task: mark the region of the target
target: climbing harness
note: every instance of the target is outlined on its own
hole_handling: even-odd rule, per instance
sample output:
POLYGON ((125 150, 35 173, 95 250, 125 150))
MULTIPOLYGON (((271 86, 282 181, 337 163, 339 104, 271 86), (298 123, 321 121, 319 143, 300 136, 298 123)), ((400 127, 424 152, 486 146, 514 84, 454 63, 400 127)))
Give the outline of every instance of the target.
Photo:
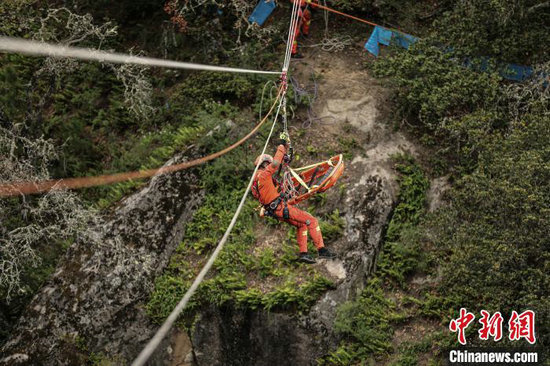
POLYGON ((289 219, 290 215, 289 216, 288 202, 286 198, 282 192, 279 197, 278 197, 270 203, 261 207, 260 212, 260 217, 270 216, 271 217, 277 218, 277 215, 275 213, 280 204, 283 204, 283 212, 282 219, 289 219))
MULTIPOLYGON (((288 163, 282 163, 280 166, 283 172, 282 180, 277 184, 280 188, 280 195, 276 199, 269 203, 260 207, 260 217, 269 216, 276 217, 275 212, 281 203, 284 204, 283 215, 284 220, 288 218, 288 205, 294 205, 303 201, 318 193, 321 193, 334 186, 343 173, 345 167, 342 153, 322 162, 298 168, 291 168, 288 163)), ((259 184, 256 178, 252 190, 254 197, 259 198, 259 184)))

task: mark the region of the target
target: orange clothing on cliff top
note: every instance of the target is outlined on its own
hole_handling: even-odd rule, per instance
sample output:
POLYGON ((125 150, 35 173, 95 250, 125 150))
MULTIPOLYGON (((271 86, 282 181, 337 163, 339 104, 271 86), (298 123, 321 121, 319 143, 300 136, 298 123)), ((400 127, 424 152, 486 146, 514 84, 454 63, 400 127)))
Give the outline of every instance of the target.
POLYGON ((296 54, 298 47, 297 39, 300 34, 301 33, 308 36, 310 27, 312 15, 309 9, 307 9, 307 2, 304 0, 289 0, 292 2, 299 1, 298 18, 298 24, 294 33, 292 40, 292 54, 296 54))

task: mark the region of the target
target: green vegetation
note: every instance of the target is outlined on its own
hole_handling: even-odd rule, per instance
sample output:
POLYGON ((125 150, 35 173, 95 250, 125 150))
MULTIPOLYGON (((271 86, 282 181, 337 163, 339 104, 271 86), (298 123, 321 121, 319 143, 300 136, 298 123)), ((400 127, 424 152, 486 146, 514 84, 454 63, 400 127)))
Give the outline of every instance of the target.
MULTIPOLYGON (((267 78, 248 75, 199 72, 190 73, 168 70, 132 70, 121 79, 119 69, 100 63, 47 64, 41 59, 7 55, 0 62, 0 86, 3 111, 9 124, 26 123, 26 137, 45 136, 61 147, 61 158, 49 167, 53 178, 106 174, 159 167, 177 153, 202 155, 220 150, 241 137, 250 130, 260 109, 260 93, 267 78), (127 79, 149 87, 140 91, 147 96, 136 105, 129 104, 127 79)), ((256 248, 255 231, 260 225, 254 202, 249 201, 224 251, 216 263, 211 277, 202 285, 193 301, 195 305, 210 303, 220 305, 231 301, 239 306, 260 307, 269 310, 305 310, 332 284, 313 268, 295 263, 297 247, 292 229, 288 238, 279 235, 266 247, 256 248)), ((241 196, 252 165, 251 151, 257 151, 259 145, 251 140, 250 146, 240 149, 199 169, 200 183, 206 194, 203 205, 195 212, 192 222, 187 225, 185 238, 174 255, 166 272, 158 278, 148 306, 149 315, 161 321, 180 298, 223 233, 241 196)), ((200 62, 270 70, 282 53, 273 54, 277 43, 266 44, 262 33, 230 39, 237 34, 232 23, 237 20, 233 11, 225 13, 215 34, 205 20, 211 18, 213 9, 202 8, 203 14, 194 17, 187 32, 180 33, 163 23, 163 34, 147 23, 123 27, 131 20, 125 14, 106 4, 81 2, 73 7, 117 20, 121 26, 118 35, 106 38, 101 47, 125 50, 137 40, 148 54, 200 62), (165 41, 167 34, 172 38, 168 46, 165 41), (205 53, 197 53, 206 43, 205 53)), ((0 5, 7 17, 1 25, 6 34, 27 37, 35 36, 39 25, 22 22, 25 17, 43 17, 49 11, 22 7, 15 2, 0 5), (24 26, 14 27, 14 22, 20 22, 24 26)), ((143 179, 83 190, 82 197, 89 205, 106 210, 144 183, 143 179)), ((48 276, 64 248, 49 256, 47 251, 38 251, 44 258, 44 271, 28 267, 27 272, 40 280, 28 280, 28 295, 19 294, 9 315, 16 318, 23 306, 48 276)), ((65 25, 73 15, 65 10, 56 13, 56 21, 47 24, 48 39, 65 39, 72 36, 65 25)), ((336 210, 322 223, 330 239, 342 231, 344 223, 336 210)), ((126 2, 129 13, 150 8, 152 3, 145 1, 138 4, 126 2)), ((151 18, 162 24, 163 9, 157 5, 151 18)), ((261 105, 264 114, 273 99, 267 91, 261 105)), ((91 355, 90 364, 102 364, 102 355, 91 355)), ((85 39, 85 46, 98 47, 97 39, 85 39)), ((278 37, 277 24, 268 36, 278 37)), ((97 27, 96 20, 91 19, 86 26, 97 27)), ((281 223, 271 222, 268 227, 280 227, 281 223)), ((265 135, 268 125, 259 132, 265 135)), ((292 100, 288 108, 296 108, 292 100)), ((20 222, 14 218, 13 227, 20 222)), ((146 16, 133 13, 137 18, 146 16)))
POLYGON ((406 277, 414 271, 421 269, 421 251, 419 247, 411 244, 407 236, 414 227, 418 224, 426 203, 426 192, 429 187, 429 183, 421 169, 410 157, 398 156, 395 168, 400 175, 399 183, 400 189, 397 205, 392 214, 392 218, 388 226, 384 242, 382 260, 378 263, 379 271, 382 275, 393 280, 403 286, 406 277))
MULTIPOLYGON (((57 260, 63 255, 71 243, 54 241, 52 242, 42 242, 37 249, 41 254, 41 260, 39 264, 31 269, 24 271, 21 280, 21 287, 15 294, 11 295, 11 299, 7 300, 6 288, 2 288, 0 292, 0 306, 3 310, 0 319, 0 323, 10 324, 16 321, 26 305, 34 295, 36 291, 40 288, 55 270, 57 264, 57 260)), ((3 326, 0 331, 0 340, 9 336, 11 332, 9 327, 3 326)))
MULTIPOLYGON (((549 76, 550 34, 548 1, 532 0, 452 1, 342 0, 338 8, 390 25, 399 24, 403 30, 423 38, 407 52, 390 48, 368 66, 393 92, 393 123, 413 135, 429 152, 429 161, 413 162, 409 157, 395 157, 400 179, 399 201, 388 226, 376 271, 359 298, 340 307, 336 325, 343 343, 320 362, 343 365, 385 362, 391 365, 416 365, 424 358, 437 365, 439 351, 457 341, 445 328, 461 306, 477 314, 481 308, 509 315, 510 311, 534 310, 537 315, 537 342, 548 355, 550 348, 550 231, 550 99, 547 78, 514 85, 501 79, 496 71, 499 63, 529 64, 549 76), (448 176, 452 186, 447 195, 447 205, 430 215, 424 211, 429 177, 448 176), (491 57, 489 71, 478 72, 480 57, 491 57), (405 326, 426 330, 406 339, 405 326), (465 57, 471 60, 474 67, 464 68, 465 57)), ((48 167, 53 178, 104 174, 157 167, 177 153, 204 154, 220 149, 249 131, 259 111, 260 92, 266 80, 260 77, 150 69, 121 70, 103 63, 66 63, 16 55, 2 55, 0 62, 0 113, 2 124, 23 126, 26 138, 50 138, 60 150, 60 157, 48 167), (127 92, 140 84, 140 101, 127 92)), ((88 38, 74 45, 124 51, 134 48, 151 56, 262 69, 275 69, 281 58, 281 32, 288 26, 281 16, 267 32, 244 28, 241 21, 253 2, 211 4, 183 12, 186 23, 179 30, 156 0, 111 1, 70 0, 63 3, 77 14, 93 13, 93 29, 108 21, 119 26, 117 35, 88 38)), ((275 220, 260 221, 250 200, 210 277, 203 283, 186 314, 186 321, 203 304, 229 305, 273 311, 305 311, 332 284, 312 267, 295 264, 295 230, 284 231, 275 220), (257 235, 268 239, 258 244, 257 235)), ((251 171, 251 151, 257 151, 257 141, 197 170, 205 193, 204 203, 195 213, 167 269, 158 279, 146 310, 154 320, 162 321, 184 293, 225 230, 251 171)), ((47 240, 36 246, 42 262, 23 270, 23 287, 8 303, 2 302, 0 340, 9 335, 11 325, 52 271, 71 241, 47 240)), ((47 3, 31 0, 13 0, 0 3, 0 33, 25 38, 39 38, 41 22, 48 14, 47 3)), ((84 190, 80 195, 89 206, 107 210, 144 182, 134 181, 84 190)), ((322 211, 321 226, 328 242, 341 236, 344 224, 339 211, 323 212, 327 197, 322 193, 311 200, 311 212, 322 211)), ((19 212, 3 219, 0 234, 27 223, 21 197, 2 201, 5 212, 19 212)), ((47 39, 69 40, 68 13, 60 13, 58 21, 46 23, 47 39)), ((358 147, 357 139, 343 137, 335 139, 347 160, 358 147)), ((317 144, 308 143, 300 153, 318 159, 323 152, 317 144)), ((104 355, 86 352, 89 364, 107 364, 104 355)), ((37 203, 36 197, 27 197, 25 204, 37 203)))
MULTIPOLYGON (((400 200, 389 226, 376 273, 358 300, 341 307, 337 325, 344 338, 342 345, 323 360, 325 364, 364 364, 417 365, 421 357, 434 364, 441 364, 440 351, 457 343, 455 336, 445 328, 462 306, 479 316, 480 310, 501 311, 507 320, 512 311, 534 310, 537 315, 537 344, 548 354, 550 324, 548 295, 549 281, 548 212, 550 192, 549 178, 550 144, 549 94, 543 78, 520 84, 505 83, 495 72, 498 62, 530 64, 548 76, 548 65, 540 62, 548 59, 549 47, 540 47, 539 40, 548 45, 548 26, 542 19, 548 15, 539 2, 512 3, 507 1, 467 2, 440 4, 442 15, 435 19, 433 30, 409 51, 392 50, 368 67, 394 89, 394 121, 407 121, 407 128, 434 152, 426 164, 426 170, 436 176, 447 174, 453 185, 447 195, 447 205, 430 215, 421 210, 426 181, 415 177, 415 168, 399 169, 402 176, 417 182, 418 193, 401 184, 400 200), (493 56, 493 69, 483 73, 461 66, 462 58, 478 56, 493 56), (427 326, 430 332, 417 334, 414 340, 406 340, 405 323, 420 329, 427 326)), ((495 346, 493 342, 480 342, 475 335, 476 326, 471 326, 468 342, 483 347, 495 346)), ((523 341, 511 346, 526 346, 523 341)))
MULTIPOLYGON (((47 168, 52 178, 88 176, 160 167, 175 154, 203 155, 237 140, 252 128, 256 118, 252 112, 258 112, 259 94, 267 78, 236 74, 194 73, 160 69, 124 69, 103 63, 83 62, 59 62, 55 60, 7 54, 0 57, 0 114, 2 127, 23 126, 23 135, 32 140, 42 136, 59 148, 59 159, 51 161, 47 168), (205 135, 215 128, 217 139, 205 135)), ((226 12, 215 38, 224 38, 224 42, 204 41, 213 33, 210 25, 201 24, 199 16, 192 32, 178 32, 167 20, 161 4, 151 1, 123 1, 116 4, 108 2, 70 1, 65 3, 68 9, 57 12, 55 22, 50 19, 42 30, 40 20, 46 18, 51 10, 43 3, 29 1, 7 1, 0 3, 0 32, 10 36, 51 40, 74 41, 73 45, 126 52, 132 48, 151 56, 270 70, 276 45, 265 45, 259 36, 231 38, 239 32, 233 28, 234 12, 226 12), (102 34, 102 26, 108 23, 119 26, 118 33, 102 34), (249 45, 244 52, 236 46, 249 45), (196 52, 205 45, 208 52, 196 52), (81 17, 89 11, 94 17, 81 17)), ((12 293, 8 303, 2 295, 0 319, 0 341, 10 334, 10 328, 37 290, 47 280, 67 248, 67 244, 45 239, 32 246, 40 259, 22 269, 22 289, 12 293)), ((81 198, 91 207, 108 210, 121 199, 143 184, 144 179, 107 186, 91 188, 79 192, 81 198)), ((21 198, 2 200, 2 234, 29 222, 26 211, 21 209, 21 198), (4 220, 4 213, 15 213, 4 220)), ((225 177, 233 180, 235 187, 241 187, 241 178, 249 173, 248 166, 235 176, 232 162, 227 162, 226 170, 233 169, 225 177)), ((39 202, 37 197, 28 196, 24 203, 31 207, 39 202)), ((263 111, 271 100, 265 99, 263 111)), ((7 290, 0 287, 0 292, 3 296, 7 290)), ((204 170, 206 182, 206 174, 217 174, 204 170)))
POLYGON ((537 324, 539 344, 546 345, 550 341, 547 330, 550 329, 548 288, 550 283, 550 275, 547 270, 550 263, 548 239, 550 196, 550 138, 548 131, 550 120, 542 115, 529 115, 506 137, 487 144, 486 148, 480 156, 478 167, 474 173, 460 179, 450 197, 452 206, 429 221, 423 231, 432 238, 429 242, 436 248, 442 273, 442 279, 439 290, 439 303, 447 308, 458 309, 458 306, 466 306, 471 310, 478 310, 482 307, 508 315, 513 311, 534 310, 539 318, 537 324))

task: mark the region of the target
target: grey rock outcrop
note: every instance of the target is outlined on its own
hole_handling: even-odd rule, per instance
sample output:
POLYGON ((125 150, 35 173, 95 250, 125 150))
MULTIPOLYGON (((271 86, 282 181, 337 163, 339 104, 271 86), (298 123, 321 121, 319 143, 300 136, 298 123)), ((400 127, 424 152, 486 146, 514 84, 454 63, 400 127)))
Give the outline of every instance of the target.
MULTIPOLYGON (((92 243, 81 238, 72 244, 53 276, 34 298, 17 324, 9 341, 4 345, 0 358, 0 364, 63 365, 74 365, 83 364, 78 353, 100 352, 110 359, 128 360, 136 356, 157 328, 146 315, 143 306, 153 286, 153 281, 165 268, 173 251, 182 239, 186 222, 202 200, 202 194, 197 187, 198 177, 193 171, 183 171, 172 174, 154 177, 144 189, 126 199, 115 211, 112 218, 99 227, 91 227, 87 237, 93 237, 92 243)), ((182 159, 175 159, 166 164, 170 164, 182 159)))

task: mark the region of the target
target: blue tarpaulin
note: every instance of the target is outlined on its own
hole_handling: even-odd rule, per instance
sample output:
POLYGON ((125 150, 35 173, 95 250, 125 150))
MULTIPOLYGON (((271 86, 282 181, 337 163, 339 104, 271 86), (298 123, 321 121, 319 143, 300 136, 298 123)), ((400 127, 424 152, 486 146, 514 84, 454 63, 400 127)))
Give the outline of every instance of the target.
MULTIPOLYGON (((376 56, 379 56, 380 47, 378 46, 381 44, 388 46, 392 43, 398 45, 403 48, 407 49, 419 39, 417 37, 397 31, 390 30, 380 26, 376 26, 370 36, 364 47, 367 51, 376 56)), ((505 79, 517 81, 522 81, 530 77, 533 73, 533 69, 528 66, 524 66, 513 64, 499 64, 498 66, 499 74, 505 79)), ((475 65, 468 59, 463 61, 464 66, 468 67, 472 67, 481 71, 486 71, 489 67, 489 59, 482 56, 475 65)))
POLYGON ((504 78, 517 81, 522 81, 528 78, 533 74, 533 70, 531 67, 518 65, 514 64, 507 64, 499 70, 500 75, 504 78))
MULTIPOLYGON (((529 78, 533 73, 532 67, 513 64, 500 63, 496 65, 497 69, 500 76, 506 79, 516 81, 523 81, 529 78)), ((474 62, 470 58, 463 60, 463 65, 478 71, 486 71, 491 69, 490 61, 491 59, 487 57, 477 57, 474 62)))
POLYGON ((261 26, 262 26, 272 12, 276 8, 276 4, 274 0, 260 0, 252 13, 248 19, 249 23, 256 23, 261 26))
POLYGON ((399 32, 393 32, 393 37, 396 43, 400 46, 406 49, 409 49, 410 45, 418 41, 418 38, 414 36, 407 34, 399 32))
POLYGON ((389 46, 392 40, 400 46, 404 48, 408 49, 410 45, 418 40, 418 38, 411 35, 395 31, 390 30, 386 28, 380 26, 376 26, 364 48, 373 55, 378 56, 379 54, 379 44, 389 46))
POLYGON ((369 39, 365 45, 365 49, 375 56, 379 56, 379 45, 380 43, 388 46, 390 43, 392 35, 392 31, 382 27, 376 26, 369 39))

